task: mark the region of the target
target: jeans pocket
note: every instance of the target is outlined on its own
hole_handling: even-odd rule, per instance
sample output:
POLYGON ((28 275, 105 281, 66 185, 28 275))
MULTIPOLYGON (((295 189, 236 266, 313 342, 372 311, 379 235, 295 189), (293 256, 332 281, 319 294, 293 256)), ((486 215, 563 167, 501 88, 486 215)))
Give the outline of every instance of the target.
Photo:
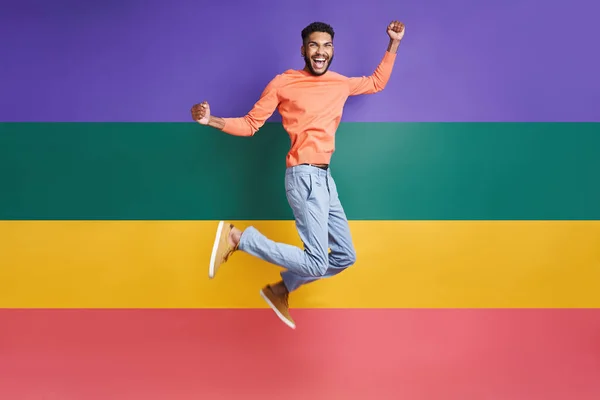
POLYGON ((286 186, 286 195, 288 196, 288 200, 306 201, 310 199, 313 192, 313 186, 314 182, 313 178, 311 174, 303 174, 289 177, 286 181, 285 188, 286 186), (291 195, 292 199, 289 199, 291 195))

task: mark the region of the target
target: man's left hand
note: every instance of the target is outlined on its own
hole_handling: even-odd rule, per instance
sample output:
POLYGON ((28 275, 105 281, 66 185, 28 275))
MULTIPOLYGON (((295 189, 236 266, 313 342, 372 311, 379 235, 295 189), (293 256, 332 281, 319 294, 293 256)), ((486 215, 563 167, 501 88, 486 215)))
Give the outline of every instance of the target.
POLYGON ((405 27, 403 23, 398 21, 393 21, 388 25, 387 30, 387 32, 391 40, 398 41, 402 40, 403 37, 405 32, 405 27))

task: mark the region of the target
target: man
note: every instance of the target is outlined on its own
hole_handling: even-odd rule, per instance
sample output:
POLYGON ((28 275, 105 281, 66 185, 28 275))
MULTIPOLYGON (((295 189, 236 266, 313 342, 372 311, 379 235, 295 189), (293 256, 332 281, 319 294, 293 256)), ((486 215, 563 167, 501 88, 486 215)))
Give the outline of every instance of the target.
POLYGON ((295 324, 289 313, 288 294, 302 285, 319 279, 336 275, 355 263, 356 256, 347 219, 339 199, 337 189, 329 168, 330 160, 335 147, 334 136, 340 122, 345 102, 349 96, 375 93, 384 89, 391 75, 399 45, 405 31, 403 23, 394 20, 386 27, 390 41, 382 59, 372 76, 348 78, 329 70, 334 54, 334 30, 327 24, 316 21, 302 30, 301 54, 305 61, 303 70, 287 70, 269 82, 258 101, 246 116, 237 118, 220 118, 211 114, 209 104, 205 101, 192 107, 191 111, 193 119, 203 125, 207 125, 236 136, 253 136, 277 108, 281 115, 283 126, 291 137, 291 147, 286 158, 285 190, 304 249, 270 240, 252 226, 243 231, 222 220, 218 226, 209 266, 209 277, 213 278, 218 269, 235 251, 240 250, 286 269, 281 274, 282 280, 261 290, 261 295, 282 321, 294 329, 295 324))

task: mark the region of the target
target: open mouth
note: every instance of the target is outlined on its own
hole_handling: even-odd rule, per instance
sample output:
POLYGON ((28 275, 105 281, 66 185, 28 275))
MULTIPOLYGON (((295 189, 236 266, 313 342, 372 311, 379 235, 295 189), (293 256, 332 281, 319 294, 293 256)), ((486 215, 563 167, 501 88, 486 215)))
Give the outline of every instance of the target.
POLYGON ((326 59, 321 57, 316 57, 318 58, 313 58, 314 66, 315 64, 316 69, 321 69, 325 67, 326 63, 326 59))

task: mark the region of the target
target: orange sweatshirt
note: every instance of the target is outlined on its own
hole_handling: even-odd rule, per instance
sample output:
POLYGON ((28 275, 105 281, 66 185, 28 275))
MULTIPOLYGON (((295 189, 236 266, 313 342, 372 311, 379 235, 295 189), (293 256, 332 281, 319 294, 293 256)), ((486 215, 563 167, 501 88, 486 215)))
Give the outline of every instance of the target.
POLYGON ((397 54, 386 51, 383 58, 374 73, 370 76, 349 78, 329 70, 321 76, 314 76, 303 70, 288 70, 278 75, 268 83, 260 98, 246 116, 237 118, 224 118, 225 124, 223 131, 229 134, 239 136, 253 136, 263 125, 277 108, 282 118, 282 125, 291 138, 291 147, 286 158, 286 166, 289 167, 304 163, 328 164, 335 149, 335 133, 341 120, 344 104, 349 96, 375 93, 384 89, 390 77, 397 54))

